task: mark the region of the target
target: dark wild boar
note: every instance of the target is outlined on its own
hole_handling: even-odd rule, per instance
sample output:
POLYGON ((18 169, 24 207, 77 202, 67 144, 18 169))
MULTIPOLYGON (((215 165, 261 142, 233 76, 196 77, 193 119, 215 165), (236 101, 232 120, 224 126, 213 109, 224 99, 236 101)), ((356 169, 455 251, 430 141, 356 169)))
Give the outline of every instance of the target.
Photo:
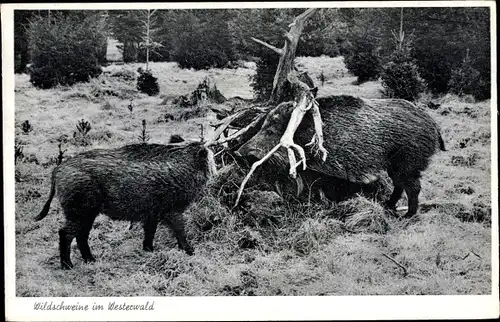
MULTIPOLYGON (((307 171, 313 171, 321 175, 344 179, 354 183, 369 184, 377 181, 380 176, 385 170, 395 185, 392 194, 385 204, 388 210, 395 211, 396 205, 404 190, 408 197, 408 211, 405 216, 413 216, 417 211, 421 172, 427 168, 431 158, 437 150, 446 150, 438 126, 428 114, 408 101, 397 99, 363 99, 350 96, 331 96, 317 98, 323 122, 324 145, 328 152, 328 156, 324 162, 310 148, 306 149, 307 171)), ((263 158, 271 148, 277 145, 286 128, 294 107, 292 102, 280 104, 268 114, 259 132, 237 150, 236 154, 246 158, 252 162, 263 158)), ((313 117, 308 112, 295 132, 294 142, 303 147, 310 141, 314 134, 313 117)), ((286 168, 288 163, 287 153, 282 148, 267 161, 273 167, 286 168)))
POLYGON ((197 196, 207 181, 216 171, 212 152, 200 142, 167 145, 151 144, 135 144, 112 150, 96 150, 83 153, 67 160, 53 170, 49 198, 40 214, 35 218, 36 222, 48 215, 51 202, 56 193, 63 209, 66 221, 64 226, 59 231, 61 264, 63 268, 71 268, 70 251, 71 241, 76 237, 78 247, 85 262, 95 261, 88 244, 88 237, 96 216, 100 213, 105 214, 113 219, 142 222, 144 230, 143 250, 152 252, 154 236, 159 222, 165 223, 173 230, 180 248, 189 254, 193 254, 193 249, 187 240, 184 225, 183 212, 197 196))

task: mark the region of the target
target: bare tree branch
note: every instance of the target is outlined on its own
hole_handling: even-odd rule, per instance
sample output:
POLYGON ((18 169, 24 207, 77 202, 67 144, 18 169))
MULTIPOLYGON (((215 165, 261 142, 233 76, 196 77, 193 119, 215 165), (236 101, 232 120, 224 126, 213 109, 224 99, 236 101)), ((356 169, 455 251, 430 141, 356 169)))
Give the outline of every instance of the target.
POLYGON ((269 48, 274 51, 280 55, 283 55, 284 53, 283 49, 278 48, 267 43, 256 38, 252 37, 251 38, 252 40, 260 44, 269 48))
POLYGON ((249 131, 255 127, 262 119, 266 115, 264 114, 262 115, 257 117, 249 124, 245 127, 240 129, 235 133, 223 139, 211 142, 209 145, 211 145, 222 144, 236 139, 244 135, 249 131))
POLYGON ((227 117, 220 122, 223 122, 221 126, 217 128, 217 129, 214 134, 212 140, 214 144, 216 140, 217 140, 226 128, 237 118, 245 112, 245 110, 242 110, 238 112, 227 117))
POLYGON ((311 16, 317 11, 318 11, 318 8, 310 8, 295 18, 293 22, 290 25, 289 23, 289 27, 293 27, 300 23, 303 24, 305 20, 309 18, 311 16))
POLYGON ((245 186, 247 182, 253 173, 257 168, 258 167, 273 155, 281 146, 281 144, 279 144, 269 151, 267 155, 265 156, 260 160, 252 164, 251 168, 249 172, 245 177, 241 185, 240 186, 235 204, 233 207, 234 209, 238 204, 245 186))

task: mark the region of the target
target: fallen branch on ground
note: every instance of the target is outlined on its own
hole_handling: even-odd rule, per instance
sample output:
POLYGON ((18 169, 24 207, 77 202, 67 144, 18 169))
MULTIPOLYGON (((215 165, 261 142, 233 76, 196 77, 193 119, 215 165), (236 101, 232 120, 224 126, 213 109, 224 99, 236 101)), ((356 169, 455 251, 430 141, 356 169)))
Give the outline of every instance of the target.
POLYGON ((482 257, 473 251, 472 250, 468 250, 470 251, 461 259, 464 260, 468 257, 469 257, 470 254, 472 254, 481 259, 482 259, 482 257))
POLYGON ((403 270, 403 275, 406 277, 408 274, 407 268, 405 267, 400 263, 392 257, 384 253, 382 255, 390 260, 403 270))

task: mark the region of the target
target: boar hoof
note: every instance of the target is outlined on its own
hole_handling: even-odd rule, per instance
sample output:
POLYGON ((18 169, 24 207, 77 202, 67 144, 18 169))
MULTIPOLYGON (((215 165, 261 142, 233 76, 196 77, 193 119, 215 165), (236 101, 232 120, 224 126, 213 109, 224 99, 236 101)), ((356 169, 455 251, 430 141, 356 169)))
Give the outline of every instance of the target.
POLYGON ((143 248, 143 250, 148 252, 152 252, 154 249, 152 245, 144 245, 143 248))
POLYGON ((84 259, 84 263, 91 263, 96 261, 96 259, 92 256, 93 257, 85 258, 84 259))
POLYGON ((194 255, 194 249, 191 247, 189 247, 185 249, 185 251, 188 255, 192 256, 190 255, 194 255))
POLYGON ((405 219, 410 219, 416 215, 416 213, 412 213, 408 212, 403 216, 400 218, 405 219))
POLYGON ((67 270, 69 270, 73 268, 73 263, 72 265, 71 261, 61 261, 61 265, 62 269, 67 270))

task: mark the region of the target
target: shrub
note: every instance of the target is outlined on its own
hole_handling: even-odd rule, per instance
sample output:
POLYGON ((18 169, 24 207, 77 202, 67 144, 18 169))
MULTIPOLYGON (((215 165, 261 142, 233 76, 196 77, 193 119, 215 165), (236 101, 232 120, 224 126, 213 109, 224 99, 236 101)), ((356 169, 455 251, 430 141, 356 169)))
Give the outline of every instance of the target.
POLYGON ((158 94, 159 92, 159 87, 157 78, 153 76, 151 72, 149 71, 140 71, 140 76, 138 77, 137 84, 137 88, 140 92, 150 95, 148 96, 153 96, 158 94))
POLYGON ((380 71, 380 59, 376 51, 375 41, 367 37, 361 37, 353 40, 350 44, 344 58, 347 69, 354 75, 358 77, 358 84, 369 80, 373 80, 378 78, 380 71))
POLYGON ((460 97, 474 93, 474 87, 478 81, 479 73, 473 66, 473 62, 469 54, 469 49, 467 49, 466 54, 461 64, 458 68, 452 69, 449 84, 448 82, 449 89, 452 93, 456 94, 460 97))
POLYGON ((30 81, 34 86, 42 88, 50 88, 58 84, 65 85, 71 85, 77 82, 87 82, 91 78, 96 77, 102 73, 98 58, 102 55, 102 45, 106 40, 104 20, 98 14, 92 14, 79 19, 70 15, 64 16, 58 13, 54 13, 51 19, 37 17, 29 24, 29 43, 32 60, 32 67, 30 71, 30 81))
POLYGON ((180 13, 178 18, 177 25, 182 27, 177 30, 178 34, 175 38, 175 44, 172 55, 172 59, 177 62, 181 68, 207 69, 210 68, 223 68, 227 66, 229 62, 237 60, 231 41, 231 32, 228 27, 228 24, 230 12, 226 10, 187 10, 180 13))
POLYGON ((269 99, 272 89, 274 76, 276 72, 279 61, 279 57, 276 53, 267 51, 262 54, 256 64, 256 73, 252 76, 251 83, 255 96, 258 101, 263 101, 269 99))
POLYGON ((425 83, 419 74, 417 65, 411 56, 412 44, 411 36, 405 38, 404 32, 401 30, 398 36, 394 33, 396 48, 390 57, 390 61, 382 67, 381 77, 384 95, 391 98, 397 98, 412 101, 418 98, 421 93, 425 90, 425 83))
POLYGON ((82 146, 86 146, 90 145, 90 139, 88 136, 89 132, 92 128, 91 124, 83 119, 79 120, 76 125, 77 131, 73 132, 73 136, 75 144, 82 146))
POLYGON ((225 103, 226 99, 221 92, 217 89, 216 84, 207 77, 202 81, 202 82, 198 84, 197 88, 192 92, 190 100, 192 104, 190 105, 196 105, 200 102, 206 100, 210 102, 220 104, 225 103))
POLYGON ((390 62, 384 65, 381 77, 382 79, 382 85, 384 88, 384 95, 391 98, 398 98, 413 101, 425 90, 425 84, 418 72, 417 66, 411 62, 402 62, 398 63, 394 62, 390 62))
POLYGON ((33 128, 30 122, 28 121, 30 120, 25 120, 22 124, 21 129, 22 127, 23 132, 27 134, 28 133, 32 131, 33 129, 33 128))
POLYGON ((321 82, 321 84, 323 87, 326 80, 326 76, 325 76, 323 71, 321 71, 320 76, 319 74, 318 78, 321 82))

